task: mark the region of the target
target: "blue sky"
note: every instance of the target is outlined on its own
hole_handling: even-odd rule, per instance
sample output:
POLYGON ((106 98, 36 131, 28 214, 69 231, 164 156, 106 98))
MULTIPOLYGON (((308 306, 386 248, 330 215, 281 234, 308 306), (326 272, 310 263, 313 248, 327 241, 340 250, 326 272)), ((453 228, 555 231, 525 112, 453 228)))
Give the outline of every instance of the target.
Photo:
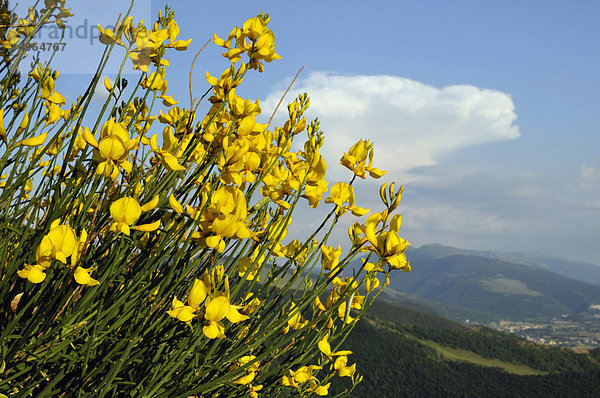
MULTIPOLYGON (((348 144, 364 137, 375 140, 375 164, 391 171, 384 179, 406 184, 402 203, 403 235, 417 246, 434 242, 466 248, 514 251, 537 251, 600 264, 600 101, 600 56, 598 52, 600 1, 566 1, 253 1, 203 2, 205 1, 171 1, 183 38, 194 38, 189 52, 170 54, 169 93, 187 98, 187 76, 193 54, 215 33, 225 37, 233 27, 262 11, 269 12, 282 60, 266 65, 265 73, 251 75, 239 93, 252 99, 261 98, 262 109, 267 114, 300 66, 306 66, 292 92, 308 91, 312 98, 313 117, 318 116, 329 143, 325 147, 332 180, 348 178, 335 164, 348 144)), ((218 76, 227 65, 216 46, 210 45, 197 60, 193 83, 197 97, 205 88, 205 71, 218 76)), ((102 10, 90 10, 93 2, 71 1, 77 17, 109 23, 115 8, 102 1, 102 10)), ((90 74, 88 60, 65 54, 66 81, 77 82, 90 74)), ((357 188, 358 201, 368 207, 377 208, 376 182, 357 188)), ((166 1, 137 1, 136 15, 154 18, 166 1)), ((72 48, 90 46, 83 40, 69 42, 72 48)))

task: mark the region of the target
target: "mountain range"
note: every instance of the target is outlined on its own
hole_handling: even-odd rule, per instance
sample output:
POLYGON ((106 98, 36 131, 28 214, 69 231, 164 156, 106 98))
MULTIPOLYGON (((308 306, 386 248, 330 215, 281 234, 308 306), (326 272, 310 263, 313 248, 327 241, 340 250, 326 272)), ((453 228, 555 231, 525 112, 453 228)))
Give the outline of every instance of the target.
POLYGON ((591 282, 600 281, 600 267, 589 264, 566 261, 542 255, 474 251, 433 244, 407 251, 407 257, 411 264, 412 272, 392 272, 387 297, 392 301, 409 301, 431 307, 439 313, 454 319, 474 319, 480 321, 488 321, 494 319, 529 320, 534 319, 550 319, 554 317, 579 316, 587 319, 600 312, 591 306, 600 304, 600 286, 591 282))
POLYGON ((475 255, 481 257, 496 259, 513 263, 529 265, 559 274, 566 277, 592 284, 600 286, 600 266, 593 264, 556 257, 548 254, 536 252, 512 252, 490 251, 460 249, 452 247, 435 244, 421 246, 418 250, 410 248, 408 252, 417 251, 435 257, 446 257, 453 254, 475 255))

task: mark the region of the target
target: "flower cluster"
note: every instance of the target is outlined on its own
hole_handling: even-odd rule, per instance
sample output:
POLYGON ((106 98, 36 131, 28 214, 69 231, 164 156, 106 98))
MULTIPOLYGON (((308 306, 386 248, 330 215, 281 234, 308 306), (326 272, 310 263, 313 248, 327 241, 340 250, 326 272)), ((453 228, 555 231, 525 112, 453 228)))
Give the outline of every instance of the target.
MULTIPOLYGON (((401 223, 401 214, 396 214, 390 219, 391 213, 396 209, 399 204, 403 187, 400 187, 399 191, 394 191, 394 183, 389 185, 385 183, 380 189, 380 196, 386 207, 384 211, 371 214, 367 219, 365 224, 356 223, 351 226, 349 230, 350 237, 356 247, 360 247, 360 250, 374 253, 379 257, 379 261, 374 268, 379 272, 383 272, 382 266, 386 264, 389 265, 390 270, 399 269, 406 272, 410 271, 410 265, 406 258, 405 251, 410 243, 398 235, 401 223)), ((370 271, 372 267, 367 266, 365 270, 370 271)))
POLYGON ((341 164, 351 170, 352 170, 355 175, 363 179, 367 178, 364 172, 368 172, 371 177, 378 178, 386 174, 386 172, 372 166, 373 156, 373 143, 362 139, 351 147, 347 154, 346 152, 341 159, 341 164), (368 158, 368 164, 366 163, 368 158))
POLYGON ((32 265, 25 264, 22 270, 16 271, 19 276, 33 283, 42 283, 46 278, 46 272, 54 260, 58 261, 69 268, 74 270, 73 275, 76 282, 85 286, 95 286, 100 282, 90 277, 91 268, 84 268, 77 265, 77 261, 86 245, 87 237, 87 232, 83 229, 79 239, 78 239, 74 230, 69 225, 61 225, 61 219, 53 220, 50 226, 50 230, 42 239, 35 252, 36 263, 32 265), (68 263, 68 257, 72 260, 68 263))
POLYGON ((100 42, 106 45, 110 45, 114 43, 118 44, 126 49, 135 69, 145 72, 149 72, 149 66, 153 65, 157 67, 170 65, 167 59, 163 58, 166 48, 173 48, 179 51, 186 50, 192 39, 184 40, 176 40, 179 33, 179 28, 176 22, 173 20, 171 15, 163 16, 161 12, 158 20, 151 29, 146 28, 142 23, 134 26, 132 17, 128 17, 118 25, 115 32, 110 29, 106 29, 99 25, 97 26, 100 33, 100 42))
POLYGON ((168 315, 188 324, 196 317, 200 317, 202 312, 205 322, 203 328, 203 332, 206 337, 210 339, 218 338, 222 339, 226 337, 224 333, 225 329, 224 325, 222 321, 226 318, 232 323, 237 323, 248 319, 247 315, 241 314, 238 310, 240 307, 233 306, 230 301, 230 296, 228 275, 224 275, 224 270, 221 265, 210 273, 206 272, 202 280, 195 279, 189 292, 188 297, 188 305, 185 305, 174 296, 168 315), (223 282, 225 291, 215 291, 216 287, 219 283, 223 282))
POLYGON ((228 50, 223 55, 233 63, 240 61, 243 54, 247 54, 249 58, 248 66, 261 72, 265 69, 261 61, 270 62, 281 58, 276 52, 275 38, 273 33, 267 26, 270 19, 269 14, 261 14, 256 17, 251 18, 244 23, 242 28, 236 27, 231 31, 226 40, 220 38, 215 34, 214 39, 214 43, 228 50))
MULTIPOLYGON (((291 393, 328 395, 332 377, 347 377, 355 384, 360 381, 356 364, 348 365, 350 351, 330 347, 343 339, 384 286, 378 278, 396 269, 411 270, 404 253, 409 242, 399 237, 400 217, 396 212, 402 189, 395 191, 393 184, 384 184, 379 193, 386 209, 378 213, 357 204, 353 185, 357 177, 382 177, 385 172, 373 167, 373 144, 360 139, 340 160, 352 173, 348 182, 329 183, 326 179, 327 165, 321 151, 326 137, 317 120, 306 121, 311 99, 304 93, 287 104, 287 119, 280 127, 264 123, 260 100, 241 97, 239 87, 250 70, 264 71, 265 64, 280 58, 267 13, 249 19, 223 39, 215 35, 214 44, 224 48, 228 66, 218 74, 205 73, 206 103, 193 97, 187 107, 170 95, 168 50, 186 50, 192 40, 181 40, 173 13, 167 6, 150 28, 126 15, 111 29, 99 27, 101 43, 108 46, 90 88, 70 105, 58 90, 61 75, 48 64, 37 64, 24 74, 17 66, 24 55, 15 43, 31 39, 41 24, 60 21, 68 15, 63 1, 46 0, 44 8, 18 21, 19 27, 3 30, 0 107, 0 218, 0 290, 2 318, 0 331, 1 361, 10 379, 6 388, 35 395, 58 391, 78 391, 78 395, 183 396, 276 396, 291 393), (327 206, 327 214, 309 236, 301 240, 295 229, 295 209, 302 206, 308 210, 327 206), (101 77, 109 55, 124 50, 123 65, 131 63, 140 75, 137 84, 128 84, 122 73, 101 77), (340 244, 327 242, 341 217, 356 217, 350 229, 351 249, 345 254, 340 244), (362 269, 349 274, 344 268, 361 253, 366 253, 362 269), (104 106, 94 109, 90 104, 95 90, 106 90, 104 106)), ((0 384, 0 395, 10 391, 0 384)))

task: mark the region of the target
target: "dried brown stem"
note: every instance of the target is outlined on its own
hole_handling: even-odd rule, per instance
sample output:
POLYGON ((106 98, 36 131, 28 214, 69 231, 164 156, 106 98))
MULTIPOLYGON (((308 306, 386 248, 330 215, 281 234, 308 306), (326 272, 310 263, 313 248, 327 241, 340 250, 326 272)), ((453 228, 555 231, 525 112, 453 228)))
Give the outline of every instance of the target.
POLYGON ((303 65, 296 74, 294 78, 280 99, 280 100, 273 112, 269 120, 267 126, 267 130, 270 125, 279 107, 283 101, 283 100, 295 82, 301 71, 304 69, 305 65, 303 65))
POLYGON ((205 47, 213 40, 209 39, 201 48, 196 54, 191 64, 189 75, 189 82, 188 82, 190 98, 190 112, 194 107, 194 101, 192 91, 192 75, 195 62, 197 58, 205 47))

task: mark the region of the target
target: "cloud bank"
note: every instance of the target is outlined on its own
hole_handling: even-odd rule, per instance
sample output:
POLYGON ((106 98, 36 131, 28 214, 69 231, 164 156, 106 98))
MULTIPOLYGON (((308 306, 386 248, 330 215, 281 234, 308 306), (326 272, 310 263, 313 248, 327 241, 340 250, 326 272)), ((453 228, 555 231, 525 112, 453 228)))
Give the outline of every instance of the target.
MULTIPOLYGON (((350 173, 337 164, 341 155, 361 137, 375 141, 374 166, 390 171, 382 180, 406 183, 406 189, 399 209, 403 217, 402 236, 418 245, 435 242, 460 247, 485 250, 528 251, 540 250, 561 256, 598 263, 593 248, 599 232, 600 161, 584 161, 579 168, 545 173, 534 170, 507 167, 513 153, 507 152, 483 162, 471 162, 452 155, 479 145, 516 139, 520 134, 514 104, 509 94, 468 85, 453 85, 439 88, 406 78, 383 75, 373 76, 312 73, 296 84, 283 103, 291 102, 295 95, 306 92, 311 96, 311 112, 306 116, 309 120, 318 116, 326 139, 322 153, 328 162, 328 181, 348 181, 350 173)), ((356 185, 357 204, 376 210, 382 208, 378 196, 373 193, 374 186, 384 181, 356 185)), ((278 89, 274 89, 261 104, 264 114, 270 115, 288 84, 278 89)), ((346 228, 356 220, 353 216, 345 216, 334 232, 334 241, 344 244, 347 240, 346 228)), ((283 123, 287 113, 284 106, 274 120, 278 124, 283 123)), ((504 145, 497 150, 510 151, 504 145)))
MULTIPOLYGON (((308 92, 311 98, 310 116, 317 115, 325 132, 326 143, 322 151, 329 165, 334 165, 348 148, 361 137, 375 141, 375 166, 394 173, 405 172, 417 167, 436 165, 443 156, 469 146, 514 139, 520 136, 519 127, 515 124, 516 116, 512 100, 508 94, 498 91, 478 88, 470 85, 453 85, 439 88, 406 78, 386 75, 343 75, 321 72, 314 72, 293 87, 285 102, 290 102, 297 94, 308 92)), ((277 88, 269 94, 261 104, 265 114, 270 114, 285 91, 277 88)), ((279 120, 284 120, 285 108, 278 113, 279 120)))

